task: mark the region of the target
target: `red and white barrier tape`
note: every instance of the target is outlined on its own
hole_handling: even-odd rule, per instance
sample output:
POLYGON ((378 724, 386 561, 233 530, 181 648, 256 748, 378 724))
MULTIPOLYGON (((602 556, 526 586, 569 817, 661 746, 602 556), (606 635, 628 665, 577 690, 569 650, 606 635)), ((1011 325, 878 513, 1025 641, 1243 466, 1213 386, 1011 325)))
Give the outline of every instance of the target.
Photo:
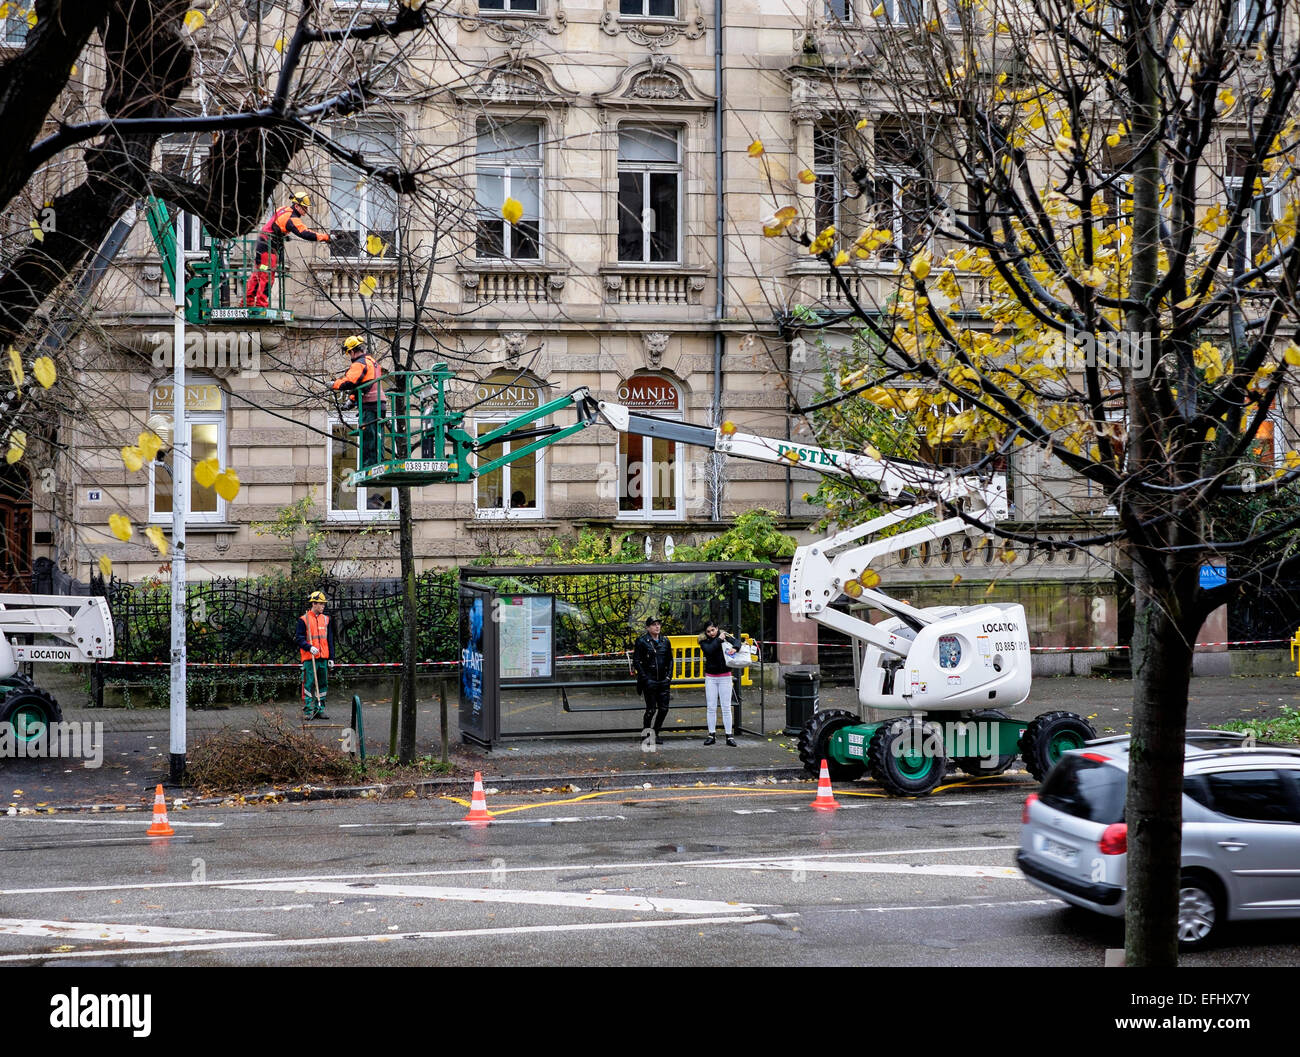
MULTIPOLYGON (((1130 650, 1132 646, 1108 645, 1094 645, 1090 646, 1068 647, 1030 646, 1031 652, 1110 652, 1130 650)), ((1244 640, 1195 643, 1195 647, 1212 647, 1285 644, 1293 640, 1287 639, 1269 639, 1265 640, 1244 640)), ((761 645, 798 646, 823 649, 834 648, 852 648, 851 644, 804 642, 792 642, 769 640, 761 645)))

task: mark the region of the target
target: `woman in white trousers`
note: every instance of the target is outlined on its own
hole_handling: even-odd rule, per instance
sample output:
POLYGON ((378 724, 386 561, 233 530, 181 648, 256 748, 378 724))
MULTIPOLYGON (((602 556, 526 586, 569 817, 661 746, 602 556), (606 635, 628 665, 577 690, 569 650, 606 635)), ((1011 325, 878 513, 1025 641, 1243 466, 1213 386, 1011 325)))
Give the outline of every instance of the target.
POLYGON ((706 716, 708 735, 704 741, 705 746, 715 744, 717 711, 721 710, 727 745, 735 747, 736 742, 733 736, 732 691, 732 672, 726 662, 726 653, 730 636, 720 630, 715 623, 709 622, 699 637, 700 645, 704 661, 704 676, 706 695, 706 716))

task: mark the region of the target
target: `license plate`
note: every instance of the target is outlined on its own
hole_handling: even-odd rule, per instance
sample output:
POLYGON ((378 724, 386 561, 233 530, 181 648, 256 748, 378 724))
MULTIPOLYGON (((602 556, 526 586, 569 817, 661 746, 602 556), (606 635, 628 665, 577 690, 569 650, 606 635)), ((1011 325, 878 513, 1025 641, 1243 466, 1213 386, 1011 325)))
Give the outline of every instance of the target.
POLYGON ((1059 843, 1048 838, 1042 838, 1041 851, 1046 855, 1072 866, 1078 861, 1078 850, 1069 846, 1059 843))

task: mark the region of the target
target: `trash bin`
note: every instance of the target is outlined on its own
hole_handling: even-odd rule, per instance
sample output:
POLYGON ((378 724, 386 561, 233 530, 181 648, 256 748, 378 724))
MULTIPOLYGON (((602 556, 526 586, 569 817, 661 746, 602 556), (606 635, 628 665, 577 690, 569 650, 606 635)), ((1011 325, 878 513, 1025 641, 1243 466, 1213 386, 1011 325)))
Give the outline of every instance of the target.
POLYGON ((787 735, 797 735, 810 719, 817 708, 818 701, 819 673, 815 671, 800 671, 796 670, 785 673, 786 691, 786 726, 783 733, 787 735))

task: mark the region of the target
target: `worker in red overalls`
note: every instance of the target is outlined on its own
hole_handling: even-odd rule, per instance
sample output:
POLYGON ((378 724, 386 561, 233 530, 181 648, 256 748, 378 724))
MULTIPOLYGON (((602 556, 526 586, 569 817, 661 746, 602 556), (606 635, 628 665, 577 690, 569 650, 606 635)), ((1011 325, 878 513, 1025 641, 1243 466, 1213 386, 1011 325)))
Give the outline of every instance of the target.
POLYGON ((343 341, 342 350, 350 356, 351 363, 344 375, 334 381, 333 390, 347 392, 349 407, 357 406, 361 438, 359 470, 374 465, 380 460, 379 421, 382 415, 381 397, 379 380, 382 376, 382 370, 377 360, 366 351, 366 341, 362 335, 351 335, 343 341))
POLYGON ((332 666, 335 653, 334 628, 330 617, 323 613, 328 600, 322 591, 317 591, 310 594, 308 611, 298 620, 295 638, 299 648, 303 671, 303 719, 325 718, 324 701, 328 686, 328 668, 332 666))
POLYGON ((276 210, 262 227, 254 251, 255 270, 250 275, 246 290, 245 307, 269 307, 269 295, 279 257, 283 255, 285 240, 289 234, 308 241, 330 242, 330 235, 307 228, 300 218, 310 210, 310 195, 299 190, 292 195, 291 204, 276 210))

